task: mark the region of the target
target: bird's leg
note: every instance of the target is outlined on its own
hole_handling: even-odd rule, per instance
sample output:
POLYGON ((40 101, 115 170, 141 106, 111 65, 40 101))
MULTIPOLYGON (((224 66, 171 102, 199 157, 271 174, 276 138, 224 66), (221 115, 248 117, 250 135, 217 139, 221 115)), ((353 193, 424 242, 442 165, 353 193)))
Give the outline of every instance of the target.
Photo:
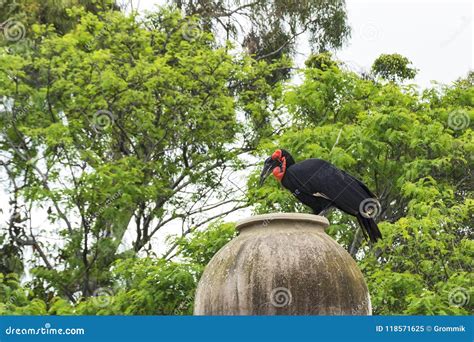
POLYGON ((314 211, 312 212, 316 215, 322 216, 326 216, 331 208, 329 207, 327 207, 319 211, 312 210, 314 211))

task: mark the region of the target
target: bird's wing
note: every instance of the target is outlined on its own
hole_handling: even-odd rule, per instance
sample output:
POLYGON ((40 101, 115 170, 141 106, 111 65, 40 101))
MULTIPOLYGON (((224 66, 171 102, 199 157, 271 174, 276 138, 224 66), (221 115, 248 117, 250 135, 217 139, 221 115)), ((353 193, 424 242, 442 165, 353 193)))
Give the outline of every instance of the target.
POLYGON ((348 213, 355 215, 358 213, 360 203, 365 199, 374 197, 373 193, 359 180, 329 163, 319 159, 309 159, 291 166, 288 170, 298 182, 303 191, 313 195, 317 193, 322 194, 330 200, 335 206, 348 213))
POLYGON ((340 171, 348 177, 352 178, 354 180, 369 194, 371 198, 376 198, 376 197, 368 187, 361 181, 355 177, 349 174, 343 170, 338 170, 340 171))

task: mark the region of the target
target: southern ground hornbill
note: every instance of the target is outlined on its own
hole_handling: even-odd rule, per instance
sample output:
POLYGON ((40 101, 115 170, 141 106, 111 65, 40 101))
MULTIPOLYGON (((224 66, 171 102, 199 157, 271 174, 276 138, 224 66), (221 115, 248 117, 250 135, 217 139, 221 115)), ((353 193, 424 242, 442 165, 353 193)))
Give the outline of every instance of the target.
POLYGON ((278 149, 265 162, 260 179, 261 186, 270 173, 300 201, 311 208, 314 214, 319 214, 331 207, 335 207, 350 215, 355 216, 363 229, 364 235, 369 237, 371 241, 375 242, 382 237, 379 229, 373 218, 380 213, 380 205, 375 196, 364 183, 322 159, 309 159, 296 163, 291 155, 286 150, 278 149))

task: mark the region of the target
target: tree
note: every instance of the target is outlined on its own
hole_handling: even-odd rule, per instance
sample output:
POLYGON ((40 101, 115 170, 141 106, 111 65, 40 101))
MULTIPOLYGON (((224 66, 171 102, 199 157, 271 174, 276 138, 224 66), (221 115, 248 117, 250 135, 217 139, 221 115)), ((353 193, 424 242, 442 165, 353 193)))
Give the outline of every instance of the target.
POLYGON ((383 79, 393 82, 399 82, 415 78, 417 71, 415 68, 410 67, 411 61, 407 58, 399 54, 393 53, 395 54, 383 54, 378 57, 374 62, 372 66, 372 72, 377 76, 379 76, 383 79))
MULTIPOLYGON (((257 60, 275 61, 286 55, 292 55, 295 51, 299 37, 307 34, 312 51, 319 52, 340 48, 350 35, 350 29, 348 25, 345 4, 344 0, 306 0, 302 1, 286 0, 256 0, 252 1, 230 0, 220 1, 198 0, 173 0, 173 3, 187 15, 199 15, 201 19, 201 24, 205 29, 223 33, 222 36, 227 40, 231 40, 239 43, 257 60)), ((279 70, 272 75, 275 80, 288 77, 291 69, 279 70)))
POLYGON ((202 30, 190 37, 188 29, 189 19, 174 11, 162 10, 139 22, 134 14, 126 15, 117 11, 102 12, 98 15, 76 8, 69 13, 77 24, 70 32, 63 35, 44 25, 33 25, 32 50, 3 49, 0 58, 1 126, 2 166, 6 173, 11 189, 11 218, 4 244, 19 252, 8 257, 18 259, 25 248, 32 247, 36 258, 33 272, 37 280, 32 286, 66 297, 73 302, 111 284, 110 266, 117 260, 149 252, 151 239, 170 222, 180 222, 183 236, 216 218, 247 205, 244 198, 236 196, 225 180, 229 169, 236 170, 242 167, 240 156, 254 149, 260 138, 273 129, 268 123, 282 88, 266 83, 267 76, 278 68, 287 67, 286 61, 270 64, 243 56, 229 54, 226 48, 216 48, 213 35, 202 30), (34 228, 34 207, 47 211, 49 227, 41 231, 34 228), (55 245, 42 238, 54 233, 62 243, 55 245), (131 244, 121 248, 127 230, 133 237, 131 244), (238 119, 237 112, 245 114, 238 119))
POLYGON ((114 0, 59 0, 14 0, 10 1, 4 0, 0 2, 1 13, 0 14, 0 23, 6 23, 4 30, 9 30, 13 36, 20 34, 26 36, 29 30, 35 24, 53 25, 57 32, 63 34, 67 32, 73 28, 76 22, 71 20, 67 13, 68 9, 79 6, 83 6, 88 12, 97 13, 109 10, 119 10, 119 7, 114 0))
POLYGON ((337 67, 337 62, 333 60, 332 55, 330 52, 324 52, 322 53, 314 54, 310 55, 308 59, 305 62, 306 67, 310 68, 314 68, 322 70, 326 70, 329 68, 333 67, 337 67))

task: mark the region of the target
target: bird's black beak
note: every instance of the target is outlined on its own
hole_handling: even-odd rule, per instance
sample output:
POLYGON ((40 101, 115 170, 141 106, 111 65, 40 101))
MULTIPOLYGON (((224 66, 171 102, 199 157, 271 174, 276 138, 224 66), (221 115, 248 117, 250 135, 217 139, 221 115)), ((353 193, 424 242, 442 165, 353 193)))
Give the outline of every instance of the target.
POLYGON ((265 160, 265 161, 263 169, 261 173, 260 178, 259 186, 262 186, 265 180, 270 174, 275 167, 279 164, 279 161, 278 160, 274 160, 270 157, 265 160))

